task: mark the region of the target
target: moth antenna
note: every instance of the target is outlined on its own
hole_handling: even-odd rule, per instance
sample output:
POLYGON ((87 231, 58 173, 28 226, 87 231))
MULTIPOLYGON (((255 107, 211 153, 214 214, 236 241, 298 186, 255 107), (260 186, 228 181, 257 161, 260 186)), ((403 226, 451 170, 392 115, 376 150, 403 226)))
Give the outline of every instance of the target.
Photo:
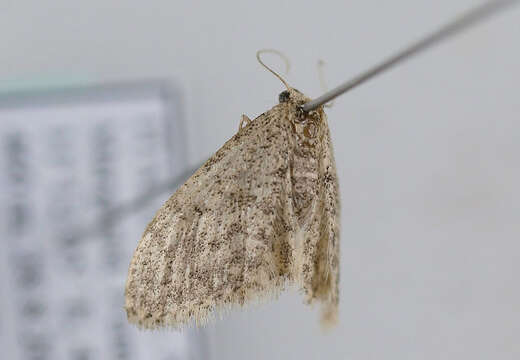
POLYGON ((258 61, 262 66, 273 74, 286 86, 287 90, 290 90, 290 86, 288 84, 282 77, 282 76, 277 73, 265 64, 261 59, 260 55, 264 53, 273 53, 277 55, 284 60, 284 61, 286 65, 286 71, 285 71, 287 74, 290 68, 290 62, 288 58, 281 52, 277 50, 273 49, 262 49, 257 51, 256 56, 258 61))
MULTIPOLYGON (((324 69, 325 65, 325 61, 321 59, 319 59, 317 64, 317 68, 319 80, 322 90, 325 94, 328 90, 328 88, 327 83, 325 79, 324 69)), ((330 101, 330 102, 324 105, 324 107, 330 108, 334 105, 334 101, 330 101)))

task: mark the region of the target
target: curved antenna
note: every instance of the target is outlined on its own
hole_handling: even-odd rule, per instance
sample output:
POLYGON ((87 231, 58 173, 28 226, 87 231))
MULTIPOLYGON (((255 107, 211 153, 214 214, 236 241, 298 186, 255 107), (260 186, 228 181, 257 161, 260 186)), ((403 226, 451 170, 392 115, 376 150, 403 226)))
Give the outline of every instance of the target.
POLYGON ((289 60, 284 54, 277 50, 273 49, 262 49, 257 51, 256 56, 259 63, 265 68, 273 74, 286 86, 287 90, 290 90, 290 86, 288 84, 280 75, 270 68, 261 60, 260 55, 264 53, 273 53, 281 57, 284 61, 286 65, 286 73, 289 71, 290 67, 290 62, 289 60))
MULTIPOLYGON (((325 65, 325 61, 321 59, 319 59, 317 64, 317 68, 319 80, 322 90, 325 94, 328 90, 328 87, 325 78, 324 69, 325 65)), ((334 101, 330 101, 330 102, 324 105, 324 107, 330 108, 334 105, 334 101)))

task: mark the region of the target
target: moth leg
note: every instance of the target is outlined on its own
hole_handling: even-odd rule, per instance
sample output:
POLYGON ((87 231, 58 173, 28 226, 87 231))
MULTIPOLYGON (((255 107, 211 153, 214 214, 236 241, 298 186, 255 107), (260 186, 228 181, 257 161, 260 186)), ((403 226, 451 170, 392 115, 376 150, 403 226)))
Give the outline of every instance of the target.
POLYGON ((252 120, 246 115, 244 113, 241 117, 241 118, 239 126, 239 132, 243 127, 247 126, 252 120))

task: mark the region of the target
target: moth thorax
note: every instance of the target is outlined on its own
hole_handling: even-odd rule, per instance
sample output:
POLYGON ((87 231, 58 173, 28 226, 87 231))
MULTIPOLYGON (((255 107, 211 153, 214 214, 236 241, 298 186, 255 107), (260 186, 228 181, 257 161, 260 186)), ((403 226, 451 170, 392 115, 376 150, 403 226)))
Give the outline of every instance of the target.
POLYGON ((312 148, 316 147, 322 137, 321 133, 322 123, 321 117, 320 110, 316 110, 306 113, 297 111, 295 115, 290 119, 293 133, 297 138, 298 143, 303 147, 312 148))
POLYGON ((316 111, 302 116, 293 118, 291 122, 292 135, 291 177, 293 205, 300 225, 305 224, 308 216, 311 212, 313 202, 317 199, 319 183, 319 165, 321 150, 320 142, 322 126, 320 114, 316 111))

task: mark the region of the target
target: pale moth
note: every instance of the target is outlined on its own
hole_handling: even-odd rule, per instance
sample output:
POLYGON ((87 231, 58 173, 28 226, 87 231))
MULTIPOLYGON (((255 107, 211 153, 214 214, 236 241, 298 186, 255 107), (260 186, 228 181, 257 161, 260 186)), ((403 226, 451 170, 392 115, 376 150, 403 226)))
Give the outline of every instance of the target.
POLYGON ((295 286, 304 294, 306 303, 322 302, 322 321, 327 325, 337 320, 339 293, 339 236, 340 208, 336 170, 329 129, 323 106, 305 113, 300 107, 310 99, 289 85, 275 72, 288 89, 279 94, 279 104, 252 120, 243 115, 239 131, 182 185, 159 210, 144 232, 131 261, 125 290, 127 315, 130 322, 144 328, 181 327, 190 323, 203 324, 214 315, 249 302, 276 297, 286 286, 295 286))

